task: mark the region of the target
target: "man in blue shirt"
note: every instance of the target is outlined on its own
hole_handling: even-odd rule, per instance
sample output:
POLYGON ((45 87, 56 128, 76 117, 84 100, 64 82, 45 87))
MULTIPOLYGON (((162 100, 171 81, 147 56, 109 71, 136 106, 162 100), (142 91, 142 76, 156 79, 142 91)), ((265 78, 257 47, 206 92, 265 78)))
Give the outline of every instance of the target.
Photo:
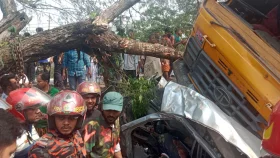
POLYGON ((85 80, 84 75, 85 77, 85 71, 84 66, 88 67, 87 68, 87 73, 90 77, 91 76, 90 69, 90 60, 89 55, 81 51, 74 49, 76 50, 71 50, 67 52, 65 52, 63 62, 63 79, 67 78, 66 77, 66 70, 67 68, 70 88, 71 90, 75 90, 77 85, 78 85, 84 81, 85 80))

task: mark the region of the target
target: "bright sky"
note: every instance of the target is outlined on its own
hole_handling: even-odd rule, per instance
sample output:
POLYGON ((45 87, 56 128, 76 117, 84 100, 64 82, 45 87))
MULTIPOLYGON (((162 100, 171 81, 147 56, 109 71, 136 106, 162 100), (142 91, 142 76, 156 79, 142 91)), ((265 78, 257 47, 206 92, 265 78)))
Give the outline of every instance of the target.
MULTIPOLYGON (((28 32, 32 34, 34 34, 37 27, 43 27, 44 30, 46 30, 54 28, 60 26, 61 24, 58 19, 59 15, 59 11, 54 9, 43 10, 35 12, 30 9, 25 10, 23 11, 26 12, 29 17, 32 17, 32 21, 21 31, 24 32, 28 32)), ((61 4, 58 3, 58 0, 40 0, 41 5, 42 4, 51 5, 60 8, 71 8, 75 7, 71 5, 69 1, 70 0, 65 0, 61 1, 61 4)), ((106 5, 110 5, 111 2, 112 4, 112 0, 99 0, 100 4, 95 4, 98 6, 104 9, 106 6, 106 5)), ((133 18, 140 19, 140 16, 136 12, 132 10, 131 12, 133 16, 133 18)), ((130 17, 130 15, 128 11, 123 14, 127 17, 130 17)), ((22 9, 22 6, 18 4, 17 6, 19 11, 22 9)), ((2 14, 0 11, 0 19, 2 19, 2 14)), ((138 8, 136 4, 134 7, 134 8, 138 8)), ((126 23, 125 21, 124 19, 124 23, 126 23)))

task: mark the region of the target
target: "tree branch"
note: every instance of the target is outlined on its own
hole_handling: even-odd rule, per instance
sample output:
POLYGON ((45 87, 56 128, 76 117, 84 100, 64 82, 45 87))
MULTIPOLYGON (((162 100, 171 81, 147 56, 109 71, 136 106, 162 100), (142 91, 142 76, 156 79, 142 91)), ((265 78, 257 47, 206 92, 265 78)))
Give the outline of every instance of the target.
POLYGON ((154 44, 136 41, 137 40, 131 40, 124 38, 122 38, 111 32, 107 31, 98 36, 93 35, 88 37, 86 40, 90 45, 90 47, 95 48, 99 48, 106 51, 110 52, 114 52, 130 54, 141 55, 148 56, 152 56, 160 58, 174 59, 178 59, 179 58, 179 54, 183 54, 183 53, 169 47, 166 47, 162 45, 158 44, 154 44))
POLYGON ((110 7, 105 10, 94 20, 93 24, 97 26, 106 26, 111 22, 118 16, 122 14, 123 12, 131 7, 135 4, 141 0, 121 0, 115 3, 110 7))
POLYGON ((16 5, 14 0, 0 0, 0 7, 3 14, 3 18, 6 18, 8 15, 13 13, 17 11, 16 5))
POLYGON ((5 18, 3 18, 0 22, 0 40, 4 40, 3 39, 10 36, 11 34, 12 33, 8 30, 10 27, 14 27, 15 30, 14 34, 18 34, 31 20, 31 18, 27 18, 29 17, 24 13, 17 12, 10 14, 5 18))

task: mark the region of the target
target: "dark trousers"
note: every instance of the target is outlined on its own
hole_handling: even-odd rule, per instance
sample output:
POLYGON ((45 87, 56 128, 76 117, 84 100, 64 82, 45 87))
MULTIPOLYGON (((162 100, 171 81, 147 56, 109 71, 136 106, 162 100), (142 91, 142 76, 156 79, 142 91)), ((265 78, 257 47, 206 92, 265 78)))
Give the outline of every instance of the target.
POLYGON ((76 90, 77 86, 84 81, 84 79, 83 75, 81 76, 75 76, 77 75, 73 76, 69 76, 68 74, 68 78, 71 91, 72 90, 76 90))
POLYGON ((28 62, 30 63, 25 63, 24 67, 25 65, 25 72, 24 72, 28 78, 29 80, 29 82, 34 82, 35 78, 35 63, 33 62, 28 62))
POLYGON ((56 72, 54 72, 54 86, 61 90, 65 89, 64 82, 63 83, 62 73, 56 72))
POLYGON ((136 78, 136 70, 124 70, 124 71, 127 76, 128 77, 132 78, 136 78))

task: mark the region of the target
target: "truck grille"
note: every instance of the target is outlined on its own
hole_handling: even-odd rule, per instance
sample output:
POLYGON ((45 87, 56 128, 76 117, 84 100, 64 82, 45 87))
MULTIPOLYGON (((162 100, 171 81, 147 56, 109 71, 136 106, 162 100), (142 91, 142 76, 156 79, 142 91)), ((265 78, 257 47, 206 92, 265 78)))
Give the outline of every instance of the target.
MULTIPOLYGON (((198 88, 201 94, 208 98, 218 105, 225 113, 233 118, 243 125, 246 128, 259 137, 259 133, 262 133, 263 129, 261 128, 261 124, 265 124, 267 123, 254 107, 247 101, 245 97, 229 79, 223 73, 207 55, 202 49, 202 51, 198 49, 194 50, 195 47, 190 45, 197 44, 193 42, 188 43, 187 50, 196 51, 200 53, 193 58, 188 58, 192 55, 185 55, 188 54, 194 54, 196 53, 186 51, 184 57, 184 61, 191 61, 192 64, 187 66, 190 68, 190 74, 194 82, 198 88)), ((247 93, 256 102, 259 100, 248 90, 247 93)), ((222 63, 219 62, 222 66, 228 68, 221 60, 222 63)))

